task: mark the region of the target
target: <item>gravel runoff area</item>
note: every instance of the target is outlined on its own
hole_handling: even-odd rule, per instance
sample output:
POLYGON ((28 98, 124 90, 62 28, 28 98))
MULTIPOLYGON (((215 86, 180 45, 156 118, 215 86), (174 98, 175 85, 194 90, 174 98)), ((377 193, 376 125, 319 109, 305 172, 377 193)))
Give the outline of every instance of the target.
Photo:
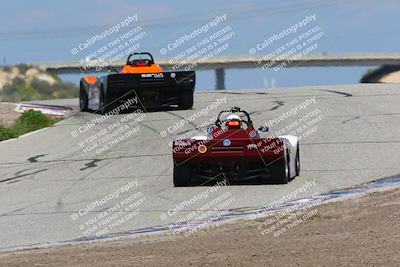
MULTIPOLYGON (((360 197, 313 207, 314 212, 312 216, 283 233, 276 235, 271 233, 263 235, 264 226, 277 215, 245 221, 238 221, 211 228, 201 230, 187 237, 183 235, 156 235, 127 240, 63 246, 4 253, 0 254, 0 266, 400 266, 400 189, 392 189, 373 193, 360 197)), ((287 214, 279 220, 287 219, 291 215, 287 214)))

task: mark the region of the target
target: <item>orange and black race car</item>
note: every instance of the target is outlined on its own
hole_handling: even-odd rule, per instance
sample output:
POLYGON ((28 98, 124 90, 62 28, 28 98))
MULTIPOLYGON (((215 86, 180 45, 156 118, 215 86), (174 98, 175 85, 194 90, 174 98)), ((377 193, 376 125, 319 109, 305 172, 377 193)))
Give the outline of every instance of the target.
POLYGON ((100 77, 88 76, 81 79, 80 86, 79 102, 81 111, 97 110, 102 114, 109 112, 120 105, 129 103, 130 108, 148 110, 157 110, 175 107, 181 109, 190 109, 193 105, 193 95, 195 84, 195 71, 187 71, 165 72, 163 68, 155 63, 152 54, 145 52, 141 53, 134 53, 129 55, 125 66, 117 73, 100 77))

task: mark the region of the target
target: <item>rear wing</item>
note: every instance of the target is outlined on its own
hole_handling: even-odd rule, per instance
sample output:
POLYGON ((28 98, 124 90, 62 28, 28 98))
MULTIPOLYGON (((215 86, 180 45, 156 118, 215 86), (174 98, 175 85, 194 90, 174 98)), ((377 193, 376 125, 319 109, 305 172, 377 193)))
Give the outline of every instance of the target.
POLYGON ((163 86, 171 88, 178 88, 194 90, 196 78, 194 71, 186 71, 182 72, 167 72, 157 73, 135 74, 112 74, 107 76, 107 83, 108 87, 125 87, 136 88, 147 85, 154 86, 163 86))
POLYGON ((133 98, 136 103, 134 106, 140 108, 161 108, 168 107, 171 105, 175 105, 181 108, 190 108, 193 104, 193 94, 195 86, 195 72, 190 71, 188 72, 172 72, 150 73, 135 74, 131 73, 127 74, 113 74, 102 77, 102 89, 108 101, 116 104, 121 103, 133 98))
POLYGON ((189 139, 179 140, 173 141, 173 157, 176 162, 197 161, 220 160, 244 159, 255 160, 278 158, 282 156, 285 148, 284 139, 276 137, 272 138, 259 138, 221 139, 199 140, 189 139))

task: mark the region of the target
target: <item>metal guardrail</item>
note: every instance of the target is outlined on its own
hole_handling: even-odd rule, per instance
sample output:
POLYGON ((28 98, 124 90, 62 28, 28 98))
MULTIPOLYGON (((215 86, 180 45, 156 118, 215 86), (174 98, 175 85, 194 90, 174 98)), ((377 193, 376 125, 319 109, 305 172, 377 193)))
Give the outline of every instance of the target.
MULTIPOLYGON (((165 59, 157 60, 157 63, 168 70, 186 69, 195 70, 215 70, 216 76, 216 89, 225 89, 225 69, 256 68, 270 68, 277 67, 281 68, 296 67, 333 67, 358 66, 400 65, 400 54, 352 54, 350 55, 328 55, 306 56, 298 58, 266 58, 265 56, 227 57, 213 57, 203 61, 174 61, 165 59)), ((88 62, 89 67, 84 68, 82 64, 78 62, 64 62, 58 63, 43 63, 31 64, 43 70, 57 74, 71 74, 90 73, 97 72, 101 64, 99 63, 88 62)), ((122 67, 125 63, 125 61, 115 63, 114 67, 122 67)))

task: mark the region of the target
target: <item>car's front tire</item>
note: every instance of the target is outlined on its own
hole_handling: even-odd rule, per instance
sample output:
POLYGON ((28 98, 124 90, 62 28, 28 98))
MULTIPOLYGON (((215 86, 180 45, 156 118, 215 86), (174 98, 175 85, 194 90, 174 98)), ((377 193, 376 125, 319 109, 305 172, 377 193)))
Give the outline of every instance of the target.
POLYGON ((296 157, 296 161, 294 162, 296 162, 295 166, 296 176, 299 176, 300 174, 300 158, 299 145, 297 145, 296 157))
POLYGON ((176 165, 175 163, 174 167, 173 176, 173 182, 175 187, 189 186, 191 182, 191 169, 189 164, 184 164, 176 165))
POLYGON ((110 111, 110 105, 107 97, 104 91, 103 87, 101 87, 99 99, 99 112, 101 115, 105 115, 106 113, 110 111))
POLYGON ((79 94, 79 102, 80 110, 81 112, 85 112, 88 111, 88 96, 84 88, 81 86, 79 94))

